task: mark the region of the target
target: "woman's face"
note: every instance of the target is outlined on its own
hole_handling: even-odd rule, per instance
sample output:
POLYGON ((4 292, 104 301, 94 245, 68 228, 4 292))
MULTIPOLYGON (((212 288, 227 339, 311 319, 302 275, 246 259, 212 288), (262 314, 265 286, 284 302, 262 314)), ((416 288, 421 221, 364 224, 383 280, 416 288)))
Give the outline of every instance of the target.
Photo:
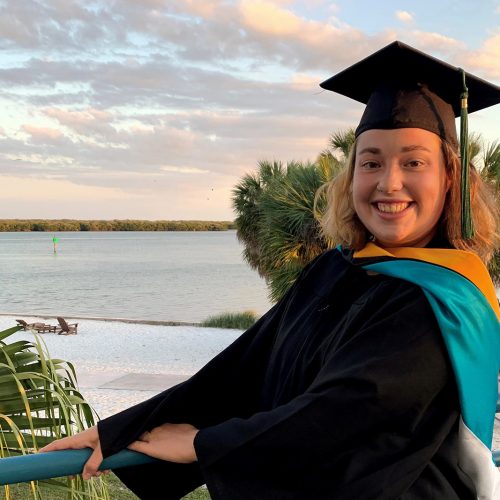
POLYGON ((423 247, 431 240, 435 233, 443 208, 449 184, 446 173, 440 138, 434 133, 419 128, 404 128, 391 130, 369 130, 360 134, 357 140, 355 165, 353 179, 353 201, 355 210, 359 218, 381 247, 398 247, 402 246, 423 247))

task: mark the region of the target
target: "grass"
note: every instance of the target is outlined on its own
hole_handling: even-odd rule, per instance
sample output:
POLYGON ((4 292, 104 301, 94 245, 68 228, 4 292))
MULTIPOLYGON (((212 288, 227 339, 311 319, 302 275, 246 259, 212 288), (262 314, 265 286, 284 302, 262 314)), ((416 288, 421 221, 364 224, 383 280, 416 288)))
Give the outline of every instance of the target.
POLYGON ((219 328, 238 329, 245 330, 252 326, 257 320, 257 315, 251 311, 247 311, 240 313, 223 313, 215 316, 211 316, 202 322, 200 326, 207 327, 219 328))
MULTIPOLYGON (((108 474, 105 480, 108 485, 110 499, 115 500, 136 500, 138 497, 127 488, 121 482, 114 474, 108 474)), ((9 500, 27 500, 33 498, 30 492, 28 484, 24 483, 10 486, 10 491, 9 500)), ((206 488, 201 487, 184 497, 184 500, 210 500, 210 496, 206 488)), ((41 487, 41 498, 44 500, 62 500, 61 493, 47 488, 41 487)), ((0 486, 0 499, 5 499, 5 488, 0 486)))

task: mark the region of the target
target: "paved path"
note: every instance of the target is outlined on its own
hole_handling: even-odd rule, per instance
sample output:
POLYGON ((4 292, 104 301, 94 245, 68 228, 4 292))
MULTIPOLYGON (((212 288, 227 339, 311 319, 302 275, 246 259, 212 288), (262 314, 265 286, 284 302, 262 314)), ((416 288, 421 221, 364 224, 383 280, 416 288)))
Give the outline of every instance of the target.
POLYGON ((169 374, 129 373, 110 372, 102 373, 98 373, 84 372, 80 371, 78 374, 78 380, 80 389, 100 389, 129 390, 151 392, 160 392, 173 386, 187 379, 187 375, 169 374))

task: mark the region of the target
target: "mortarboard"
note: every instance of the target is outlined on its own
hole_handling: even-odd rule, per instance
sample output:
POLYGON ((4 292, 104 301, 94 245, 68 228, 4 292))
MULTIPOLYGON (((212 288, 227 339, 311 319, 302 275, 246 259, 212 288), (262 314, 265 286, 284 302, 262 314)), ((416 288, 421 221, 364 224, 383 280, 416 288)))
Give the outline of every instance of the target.
POLYGON ((366 107, 355 133, 356 137, 364 131, 373 129, 420 128, 433 132, 452 145, 455 150, 459 149, 455 125, 455 117, 461 116, 460 153, 462 164, 462 232, 464 237, 472 237, 473 231, 471 226, 468 178, 469 170, 467 135, 467 113, 477 111, 500 103, 500 88, 460 69, 415 49, 397 40, 320 84, 322 88, 333 91, 365 104, 366 107))

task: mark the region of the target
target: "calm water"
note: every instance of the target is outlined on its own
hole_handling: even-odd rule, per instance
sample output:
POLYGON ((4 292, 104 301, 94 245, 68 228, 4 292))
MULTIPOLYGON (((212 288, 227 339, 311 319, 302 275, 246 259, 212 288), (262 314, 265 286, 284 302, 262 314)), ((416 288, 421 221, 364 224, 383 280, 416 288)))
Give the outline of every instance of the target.
POLYGON ((200 321, 213 314, 228 311, 241 311, 250 309, 260 314, 266 311, 270 306, 264 281, 241 258, 242 247, 238 242, 234 231, 221 232, 77 232, 58 233, 57 255, 53 253, 52 233, 0 233, 0 312, 11 313, 50 315, 118 317, 137 319, 200 321))

